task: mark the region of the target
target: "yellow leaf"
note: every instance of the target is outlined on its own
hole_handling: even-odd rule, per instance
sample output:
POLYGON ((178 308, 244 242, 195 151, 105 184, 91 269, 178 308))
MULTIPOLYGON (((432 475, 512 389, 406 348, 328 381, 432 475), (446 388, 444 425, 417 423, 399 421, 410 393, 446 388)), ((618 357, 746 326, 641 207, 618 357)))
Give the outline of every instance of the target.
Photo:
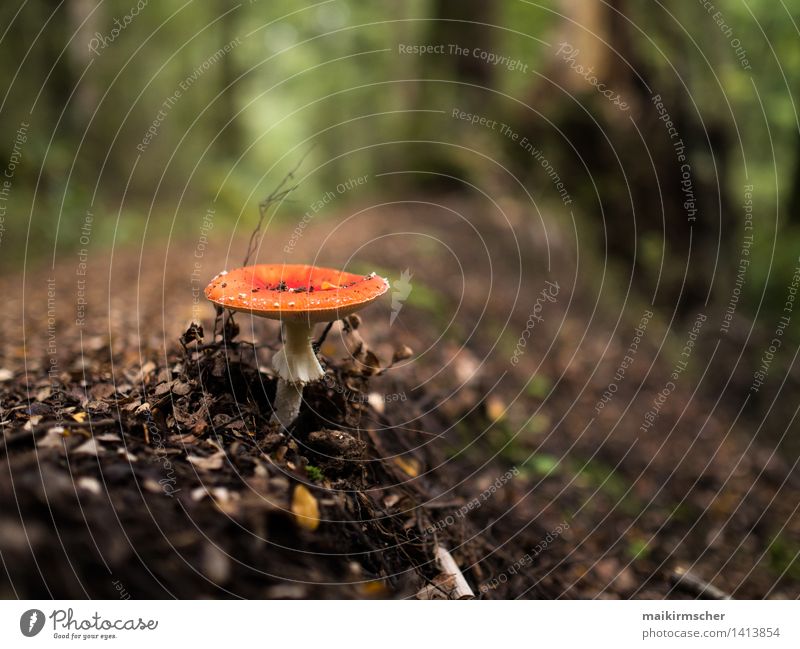
POLYGON ((299 526, 311 531, 316 530, 319 525, 319 507, 317 501, 308 489, 303 485, 298 485, 294 490, 291 507, 296 522, 299 526))
POLYGON ((384 583, 379 580, 365 582, 361 586, 362 593, 366 596, 371 597, 385 596, 388 592, 384 583))
POLYGON ((85 421, 87 414, 86 412, 79 412, 71 415, 73 419, 77 422, 82 423, 85 421))
POLYGON ((487 400, 486 405, 487 415, 492 422, 498 422, 504 418, 506 407, 503 401, 499 397, 492 395, 487 400))
POLYGON ((419 463, 416 459, 412 457, 407 460, 401 457, 395 457, 394 461, 405 473, 411 477, 418 477, 420 468, 419 463))

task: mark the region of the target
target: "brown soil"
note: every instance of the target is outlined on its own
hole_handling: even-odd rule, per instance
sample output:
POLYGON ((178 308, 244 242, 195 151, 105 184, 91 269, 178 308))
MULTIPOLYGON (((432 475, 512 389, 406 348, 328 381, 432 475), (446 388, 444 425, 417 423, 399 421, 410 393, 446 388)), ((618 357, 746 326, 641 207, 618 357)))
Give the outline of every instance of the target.
MULTIPOLYGON (((695 388, 712 362, 710 346, 699 345, 652 431, 640 432, 644 414, 675 368, 665 324, 655 316, 613 399, 597 414, 594 407, 617 369, 643 311, 604 271, 580 259, 561 230, 527 232, 513 206, 419 205, 376 208, 308 226, 287 260, 389 274, 393 282, 408 268, 411 290, 390 326, 391 298, 362 312, 359 327, 334 325, 321 348, 327 379, 308 388, 301 416, 288 435, 268 424, 275 387, 269 359, 280 342, 275 324, 238 315, 214 335, 214 310, 203 300, 193 306, 192 290, 241 258, 226 260, 227 241, 195 258, 195 241, 147 246, 147 254, 92 251, 88 262, 85 323, 76 326, 78 287, 74 260, 1 281, 10 314, 0 325, 2 463, 0 474, 0 597, 250 597, 412 597, 427 584, 446 592, 434 554, 438 545, 450 551, 476 596, 488 598, 698 597, 705 582, 737 597, 797 597, 800 591, 793 546, 799 537, 796 466, 737 424, 735 415, 695 388), (509 361, 532 313, 540 315, 516 364, 509 361), (202 321, 204 337, 179 339, 192 319, 202 321), (547 280, 558 284, 557 296, 534 305, 547 280), (676 570, 689 570, 701 585, 676 584, 676 570), (54 278, 52 303, 47 301, 48 279, 54 278), (191 283, 196 260, 201 283, 191 283)), ((274 261, 290 236, 292 228, 267 230, 256 261, 274 261)), ((244 250, 237 236, 229 249, 244 250)))

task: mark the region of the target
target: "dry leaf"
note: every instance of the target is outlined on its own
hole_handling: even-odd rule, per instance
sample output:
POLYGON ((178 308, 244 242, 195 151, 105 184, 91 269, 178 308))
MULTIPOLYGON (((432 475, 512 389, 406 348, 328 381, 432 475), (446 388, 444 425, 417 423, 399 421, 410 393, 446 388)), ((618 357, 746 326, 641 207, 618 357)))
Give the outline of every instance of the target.
POLYGON ((119 447, 116 452, 130 462, 135 462, 139 459, 134 455, 128 452, 123 448, 119 447))
POLYGON ((173 381, 169 381, 160 384, 156 387, 155 392, 155 396, 162 396, 170 392, 171 389, 174 382, 173 381))
POLYGON ((144 402, 135 409, 134 413, 138 416, 144 416, 151 411, 151 406, 149 402, 144 402))
POLYGON ((42 418, 42 415, 32 415, 22 428, 27 431, 32 431, 34 427, 38 425, 42 418))
POLYGON ((78 478, 77 482, 77 486, 90 492, 95 495, 100 495, 102 492, 102 487, 100 483, 96 478, 86 476, 78 478))
POLYGON ((79 412, 71 415, 72 419, 79 423, 83 423, 87 417, 87 413, 85 412, 79 412))
POLYGON ((114 383, 100 383, 92 387, 90 391, 94 400, 98 400, 107 399, 113 395, 118 390, 114 383))
POLYGON ((486 402, 486 411, 489 418, 492 422, 500 422, 505 416, 506 407, 503 401, 499 396, 491 395, 486 402))
POLYGON ((181 444, 185 444, 190 445, 197 441, 197 437, 190 433, 185 434, 179 434, 171 435, 168 439, 169 443, 181 444))
POLYGON ((409 456, 408 460, 401 457, 395 457, 394 461, 403 471, 405 473, 411 477, 418 477, 420 469, 420 463, 414 458, 409 456))
POLYGON ((380 372, 381 368, 380 362, 376 355, 368 349, 365 354, 361 370, 363 375, 368 376, 373 375, 380 372))
POLYGON ((361 584, 361 590, 363 595, 367 597, 385 597, 389 591, 383 581, 377 580, 368 581, 361 584))
POLYGON ((413 350, 406 345, 400 345, 394 352, 392 359, 393 364, 406 359, 410 358, 413 354, 413 350))
POLYGON ((448 348, 448 351, 452 351, 453 355, 451 360, 457 383, 460 385, 467 386, 474 383, 478 380, 481 369, 481 364, 478 358, 468 349, 464 347, 460 347, 456 349, 448 348))
POLYGON ((155 370, 156 366, 152 361, 148 361, 143 365, 138 373, 133 377, 131 382, 135 384, 141 383, 145 377, 146 377, 155 370))
POLYGON ((172 392, 179 396, 184 396, 190 393, 192 389, 192 385, 190 383, 179 381, 174 381, 172 388, 172 392))
POLYGON ((385 404, 384 397, 380 394, 376 392, 371 392, 368 397, 368 402, 373 409, 380 414, 384 413, 385 408, 385 404))
POLYGON ((238 515, 240 508, 239 503, 241 499, 241 494, 231 491, 224 487, 216 487, 210 490, 210 495, 218 509, 222 512, 230 516, 234 516, 238 515))
POLYGON ((148 478, 143 481, 143 487, 148 491, 152 493, 163 493, 164 491, 163 486, 152 478, 148 478))
POLYGON ((210 494, 205 486, 201 486, 194 489, 190 492, 190 496, 193 501, 198 502, 210 494))
POLYGON ((79 454, 83 454, 88 455, 97 456, 104 450, 102 446, 98 444, 94 438, 91 438, 84 443, 77 447, 74 451, 74 453, 79 454))
POLYGON ((63 448, 63 441, 65 429, 59 426, 48 429, 44 437, 36 442, 37 447, 42 448, 63 448))
POLYGON ((292 500, 291 509, 295 517, 296 523, 301 527, 310 531, 316 530, 319 525, 319 509, 317 501, 308 489, 303 485, 298 485, 294 491, 292 500))
POLYGON ((224 451, 219 451, 207 457, 203 457, 191 455, 187 457, 187 460, 194 465, 203 470, 218 470, 222 468, 225 455, 224 451))

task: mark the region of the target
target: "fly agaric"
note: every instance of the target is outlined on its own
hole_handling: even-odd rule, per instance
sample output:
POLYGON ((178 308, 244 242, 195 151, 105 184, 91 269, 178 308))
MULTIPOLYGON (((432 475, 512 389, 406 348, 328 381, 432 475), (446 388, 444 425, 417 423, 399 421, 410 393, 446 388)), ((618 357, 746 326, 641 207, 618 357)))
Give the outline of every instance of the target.
POLYGON ((205 295, 212 302, 228 310, 242 311, 281 322, 284 346, 273 358, 273 367, 279 378, 272 420, 287 428, 297 417, 302 399, 303 385, 325 376, 312 345, 312 331, 316 323, 333 321, 351 314, 374 301, 388 290, 388 281, 374 273, 366 276, 312 265, 260 264, 223 272, 216 276, 205 289, 205 295))

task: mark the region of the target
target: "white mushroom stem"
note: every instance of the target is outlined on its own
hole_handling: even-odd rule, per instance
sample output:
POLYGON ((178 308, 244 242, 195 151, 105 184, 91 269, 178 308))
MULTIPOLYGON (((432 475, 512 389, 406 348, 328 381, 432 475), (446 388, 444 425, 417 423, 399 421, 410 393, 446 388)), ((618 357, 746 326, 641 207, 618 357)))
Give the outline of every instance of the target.
POLYGON ((312 347, 312 336, 313 324, 305 322, 283 322, 283 348, 273 356, 273 367, 279 378, 273 415, 271 420, 287 427, 296 419, 301 405, 303 386, 324 376, 324 372, 312 347))
POLYGON ((274 411, 271 418, 271 422, 276 422, 286 429, 297 418, 302 400, 303 384, 297 383, 290 383, 283 380, 279 379, 274 407, 274 411))

